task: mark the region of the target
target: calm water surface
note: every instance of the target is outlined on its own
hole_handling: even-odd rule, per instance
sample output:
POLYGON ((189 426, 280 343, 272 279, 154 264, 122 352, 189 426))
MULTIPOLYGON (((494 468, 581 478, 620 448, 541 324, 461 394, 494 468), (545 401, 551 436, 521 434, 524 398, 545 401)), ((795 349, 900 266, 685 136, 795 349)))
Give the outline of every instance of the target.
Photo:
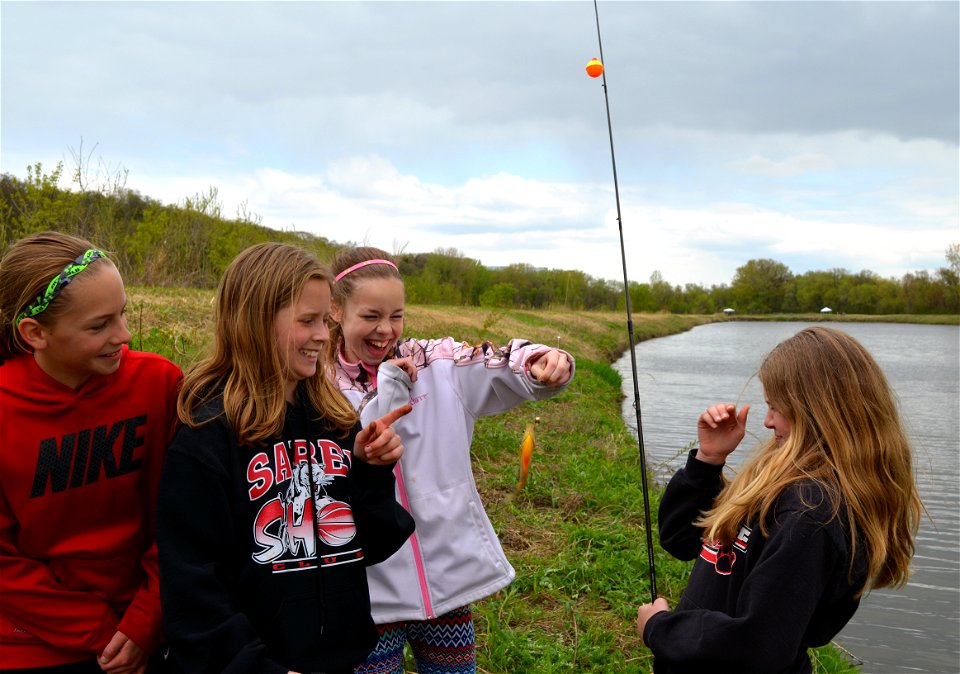
MULTIPOLYGON (((920 493, 931 517, 922 519, 910 581, 903 590, 878 590, 865 597, 857 614, 835 640, 861 661, 864 674, 904 672, 960 673, 960 424, 960 327, 864 323, 833 324, 852 335, 869 349, 886 374, 900 402, 902 416, 915 450, 920 493)), ((696 418, 703 409, 719 400, 751 404, 747 437, 730 462, 735 465, 769 432, 761 425, 766 411, 761 386, 754 375, 763 356, 779 342, 810 324, 802 323, 733 322, 702 326, 678 335, 643 342, 635 348, 637 364, 644 443, 648 465, 661 483, 683 464, 686 447, 696 440, 696 418)), ((629 351, 614 365, 623 375, 624 417, 631 428, 637 428, 629 351)))

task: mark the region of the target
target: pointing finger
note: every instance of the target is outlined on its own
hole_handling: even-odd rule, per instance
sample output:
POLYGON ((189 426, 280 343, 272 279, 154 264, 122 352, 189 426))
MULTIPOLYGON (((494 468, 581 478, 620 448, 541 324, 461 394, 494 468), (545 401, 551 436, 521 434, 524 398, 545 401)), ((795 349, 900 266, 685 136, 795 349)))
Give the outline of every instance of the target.
POLYGON ((412 411, 412 406, 408 403, 390 412, 377 420, 375 423, 381 424, 385 427, 392 425, 395 421, 404 416, 412 411))

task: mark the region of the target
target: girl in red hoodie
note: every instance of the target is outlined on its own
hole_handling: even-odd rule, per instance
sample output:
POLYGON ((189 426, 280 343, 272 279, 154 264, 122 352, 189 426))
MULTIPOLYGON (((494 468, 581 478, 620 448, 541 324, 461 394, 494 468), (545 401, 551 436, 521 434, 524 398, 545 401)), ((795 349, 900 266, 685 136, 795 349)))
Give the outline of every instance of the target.
POLYGON ((162 640, 154 519, 158 485, 165 449, 177 428, 176 395, 182 372, 176 365, 158 355, 129 351, 124 286, 118 270, 105 253, 82 239, 48 231, 16 241, 0 262, 0 529, 0 670, 139 674, 147 670, 148 658, 162 640))

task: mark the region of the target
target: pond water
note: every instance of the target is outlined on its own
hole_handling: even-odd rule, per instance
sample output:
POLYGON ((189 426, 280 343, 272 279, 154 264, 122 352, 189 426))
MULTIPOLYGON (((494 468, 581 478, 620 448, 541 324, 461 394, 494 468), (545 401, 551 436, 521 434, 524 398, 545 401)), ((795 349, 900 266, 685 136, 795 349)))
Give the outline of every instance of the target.
MULTIPOLYGON (((901 590, 876 590, 864 598, 858 612, 835 640, 859 661, 864 674, 903 672, 960 673, 960 423, 960 327, 874 323, 834 323, 868 348, 884 371, 899 400, 902 417, 915 451, 920 494, 930 514, 921 521, 910 583, 901 590)), ((635 347, 642 428, 647 465, 658 482, 665 482, 684 462, 687 448, 696 440, 696 418, 703 409, 719 400, 751 404, 747 435, 742 448, 730 458, 735 466, 741 453, 769 434, 762 424, 766 410, 760 384, 754 375, 764 355, 779 342, 811 324, 791 322, 728 322, 701 326, 684 333, 642 342, 635 347)), ((627 351, 613 366, 623 375, 624 419, 635 433, 637 427, 630 355, 627 351)))

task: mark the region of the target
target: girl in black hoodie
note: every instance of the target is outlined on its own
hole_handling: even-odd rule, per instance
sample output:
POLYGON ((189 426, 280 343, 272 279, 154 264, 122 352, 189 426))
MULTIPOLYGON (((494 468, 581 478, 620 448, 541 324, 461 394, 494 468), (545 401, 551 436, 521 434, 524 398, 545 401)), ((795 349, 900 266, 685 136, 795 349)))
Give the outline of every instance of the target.
POLYGON ((267 242, 246 249, 228 266, 217 293, 214 351, 187 375, 177 403, 183 425, 168 452, 160 492, 158 533, 164 625, 174 670, 187 672, 279 674, 317 672, 344 674, 364 659, 378 639, 370 613, 365 567, 390 557, 414 530, 413 519, 395 500, 392 466, 404 451, 390 424, 410 408, 403 408, 361 430, 356 414, 320 363, 328 333, 331 276, 312 254, 294 246, 267 242))
POLYGON ((922 507, 914 479, 912 454, 889 386, 879 366, 861 344, 841 330, 811 326, 777 345, 761 364, 759 375, 768 407, 764 425, 774 432, 730 482, 721 474, 726 458, 743 439, 749 407, 720 402, 704 411, 698 419, 699 444, 667 486, 658 512, 662 548, 682 560, 696 559, 688 585, 673 612, 663 597, 639 608, 637 627, 655 656, 654 672, 782 672, 801 673, 813 671, 807 649, 827 644, 853 616, 864 593, 872 589, 906 584, 922 507))

